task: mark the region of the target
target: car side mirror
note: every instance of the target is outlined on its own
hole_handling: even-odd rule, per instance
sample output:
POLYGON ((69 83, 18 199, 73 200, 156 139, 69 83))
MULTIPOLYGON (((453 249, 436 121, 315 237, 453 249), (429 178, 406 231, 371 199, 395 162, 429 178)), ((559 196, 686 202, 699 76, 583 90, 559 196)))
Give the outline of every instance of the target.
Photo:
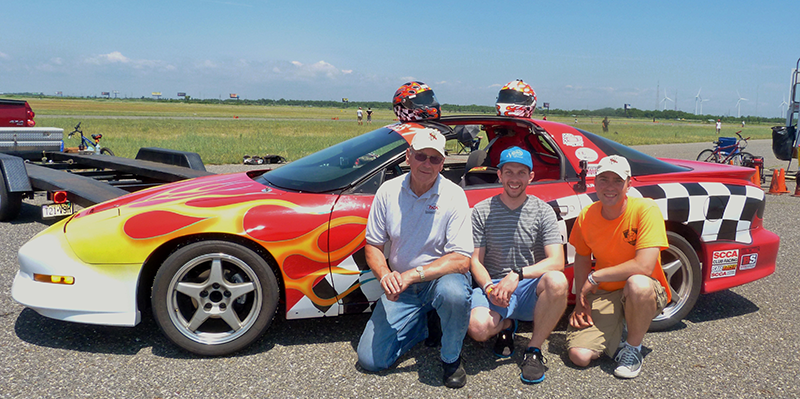
POLYGON ((588 167, 588 163, 587 160, 579 160, 579 166, 580 170, 577 174, 580 180, 573 185, 573 189, 577 192, 585 192, 587 189, 586 179, 588 167))

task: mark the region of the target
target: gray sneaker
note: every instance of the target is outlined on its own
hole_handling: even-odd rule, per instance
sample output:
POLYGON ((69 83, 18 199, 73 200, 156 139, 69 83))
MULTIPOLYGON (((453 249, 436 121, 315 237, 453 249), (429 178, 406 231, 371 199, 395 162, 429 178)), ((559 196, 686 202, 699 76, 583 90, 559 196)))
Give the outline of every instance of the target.
POLYGON ((643 357, 639 350, 632 346, 625 344, 623 348, 618 353, 615 358, 617 366, 614 372, 616 377, 630 379, 637 377, 642 369, 643 357))

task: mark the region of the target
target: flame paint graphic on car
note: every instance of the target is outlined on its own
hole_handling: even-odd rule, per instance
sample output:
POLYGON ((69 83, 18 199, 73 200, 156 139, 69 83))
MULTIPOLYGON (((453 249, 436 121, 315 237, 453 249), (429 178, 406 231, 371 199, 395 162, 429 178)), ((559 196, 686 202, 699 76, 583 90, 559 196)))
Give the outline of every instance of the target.
MULTIPOLYGON (((357 289, 359 284, 337 290, 313 290, 329 274, 358 275, 358 270, 350 270, 336 266, 363 246, 366 222, 366 212, 356 210, 337 213, 337 217, 329 219, 336 196, 323 194, 314 196, 266 190, 264 186, 241 174, 198 179, 171 185, 160 189, 142 191, 83 211, 71 220, 71 224, 91 224, 98 230, 104 226, 93 219, 107 219, 103 211, 117 209, 121 217, 127 217, 124 223, 107 223, 122 229, 113 234, 124 239, 111 241, 102 248, 77 236, 69 239, 77 253, 88 262, 109 263, 122 252, 143 263, 154 249, 173 239, 195 234, 232 234, 249 238, 265 248, 281 267, 288 310, 304 297, 308 297, 317 309, 335 305, 339 298, 357 289)), ((75 225, 75 231, 82 230, 75 225)))

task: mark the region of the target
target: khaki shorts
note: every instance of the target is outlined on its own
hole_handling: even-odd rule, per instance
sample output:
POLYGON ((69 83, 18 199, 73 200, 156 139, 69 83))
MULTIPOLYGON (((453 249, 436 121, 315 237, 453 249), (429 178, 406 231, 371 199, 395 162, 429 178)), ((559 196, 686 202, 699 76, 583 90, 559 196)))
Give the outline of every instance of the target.
MULTIPOLYGON (((624 304, 623 289, 613 291, 604 291, 600 290, 595 294, 590 294, 586 297, 592 304, 592 319, 595 325, 582 329, 576 329, 570 325, 567 331, 567 348, 584 348, 599 352, 604 352, 611 358, 618 348, 622 336, 624 323, 624 304)), ((656 295, 657 314, 661 312, 667 303, 667 295, 664 288, 657 280, 651 278, 651 285, 656 295)))

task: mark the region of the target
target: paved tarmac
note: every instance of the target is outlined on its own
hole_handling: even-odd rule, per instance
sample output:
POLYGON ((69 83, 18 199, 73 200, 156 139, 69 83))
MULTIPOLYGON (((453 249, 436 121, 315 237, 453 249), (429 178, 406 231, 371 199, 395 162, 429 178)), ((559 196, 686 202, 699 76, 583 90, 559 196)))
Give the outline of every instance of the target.
MULTIPOLYGON (((294 321, 276 319, 268 333, 253 346, 230 357, 201 358, 176 349, 161 333, 147 314, 139 326, 128 328, 85 325, 47 319, 13 301, 9 294, 16 268, 16 249, 47 225, 39 219, 37 206, 25 203, 21 219, 0 226, 0 398, 73 397, 113 397, 154 398, 203 397, 432 398, 449 397, 632 398, 663 397, 686 398, 785 398, 800 397, 800 312, 796 311, 799 239, 795 234, 800 224, 800 197, 768 195, 764 226, 782 237, 776 274, 734 289, 701 296, 695 308, 682 323, 668 331, 648 334, 645 340, 645 365, 641 376, 633 380, 617 380, 613 375, 613 361, 604 357, 583 370, 574 368, 564 355, 565 321, 561 322, 543 348, 548 368, 545 382, 531 387, 519 381, 520 351, 510 359, 498 360, 491 353, 490 346, 466 339, 463 354, 468 377, 467 387, 455 391, 443 387, 437 351, 419 346, 410 351, 390 370, 375 374, 362 372, 356 365, 355 347, 368 315, 294 321)), ((651 155, 693 159, 706 143, 637 147, 651 155)), ((750 151, 756 155, 771 155, 768 141, 751 143, 750 151)), ((516 347, 522 348, 530 337, 531 325, 524 322, 516 347)), ((213 171, 242 169, 238 166, 208 167, 213 171)), ((767 160, 767 167, 786 167, 775 159, 767 160)))

